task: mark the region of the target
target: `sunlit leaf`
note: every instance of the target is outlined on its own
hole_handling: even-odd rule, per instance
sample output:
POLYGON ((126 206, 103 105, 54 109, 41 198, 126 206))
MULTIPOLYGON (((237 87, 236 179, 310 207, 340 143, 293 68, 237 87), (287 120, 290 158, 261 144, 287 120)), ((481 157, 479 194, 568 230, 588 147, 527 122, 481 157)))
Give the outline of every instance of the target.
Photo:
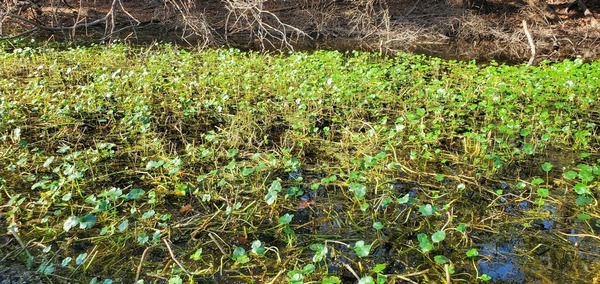
POLYGON ((448 258, 442 255, 437 255, 434 257, 434 261, 439 264, 444 264, 448 262, 449 260, 448 258))
POLYGON ((353 248, 359 257, 365 257, 369 255, 371 247, 371 245, 367 244, 365 244, 365 242, 361 240, 360 240, 356 242, 353 248))
POLYGON ((432 236, 432 241, 436 243, 440 242, 444 240, 446 236, 446 233, 443 231, 442 230, 435 232, 432 236))
POLYGON ((71 216, 64 222, 63 227, 64 231, 68 232, 70 229, 78 225, 79 223, 80 218, 76 216, 71 216))
POLYGON ((79 219, 79 225, 80 229, 88 229, 93 227, 97 221, 97 218, 93 215, 89 214, 79 219))

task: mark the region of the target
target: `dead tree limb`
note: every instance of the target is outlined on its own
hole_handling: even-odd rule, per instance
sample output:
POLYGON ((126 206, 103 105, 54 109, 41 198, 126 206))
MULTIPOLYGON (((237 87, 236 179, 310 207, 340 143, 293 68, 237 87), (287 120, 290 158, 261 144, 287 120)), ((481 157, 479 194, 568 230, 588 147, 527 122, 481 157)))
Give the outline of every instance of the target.
POLYGON ((522 22, 523 28, 529 43, 531 51, 531 56, 527 64, 529 66, 531 66, 534 62, 536 54, 536 50, 534 41, 532 36, 528 29, 527 25, 526 20, 523 20, 522 22))

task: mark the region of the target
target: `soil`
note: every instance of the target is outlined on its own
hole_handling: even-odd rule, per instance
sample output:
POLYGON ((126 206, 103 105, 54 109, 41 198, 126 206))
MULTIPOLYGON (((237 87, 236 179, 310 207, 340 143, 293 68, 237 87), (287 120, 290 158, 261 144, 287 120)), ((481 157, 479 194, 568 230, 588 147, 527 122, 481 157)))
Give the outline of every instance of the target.
POLYGON ((0 284, 18 284, 41 283, 45 283, 35 270, 28 269, 25 263, 21 263, 19 260, 18 254, 21 250, 16 241, 15 241, 7 236, 0 235, 0 284))
MULTIPOLYGON (((213 0, 197 1, 175 0, 163 2, 159 0, 101 0, 93 1, 81 0, 80 4, 69 1, 36 4, 38 8, 22 9, 22 14, 52 27, 43 33, 37 32, 35 36, 43 38, 105 41, 118 38, 141 44, 157 41, 173 42, 184 45, 206 47, 225 46, 257 50, 297 50, 310 51, 320 49, 379 51, 384 53, 405 52, 420 53, 450 59, 486 61, 494 60, 506 63, 526 63, 533 53, 522 24, 525 20, 536 50, 534 64, 546 59, 554 61, 579 57, 592 60, 600 57, 600 25, 597 18, 600 13, 600 0, 585 1, 590 10, 582 11, 569 0, 549 0, 505 1, 501 0, 473 1, 447 0, 301 0, 297 1, 281 0, 213 0), (74 23, 83 26, 74 34, 72 29, 59 30, 55 27, 71 27, 74 23), (106 16, 109 21, 100 21, 93 22, 106 16), (116 12, 110 15, 111 8, 116 12), (110 21, 113 14, 115 22, 110 21)), ((10 22, 24 29, 33 27, 18 19, 12 18, 10 22)))

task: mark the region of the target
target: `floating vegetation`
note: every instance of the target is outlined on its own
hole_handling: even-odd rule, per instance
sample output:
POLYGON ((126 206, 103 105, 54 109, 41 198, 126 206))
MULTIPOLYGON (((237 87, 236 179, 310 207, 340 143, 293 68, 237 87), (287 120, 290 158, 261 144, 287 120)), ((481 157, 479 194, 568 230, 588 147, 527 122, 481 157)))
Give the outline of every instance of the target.
POLYGON ((599 277, 600 213, 596 204, 600 188, 600 89, 600 62, 567 61, 531 66, 481 65, 403 54, 391 58, 369 53, 324 51, 275 55, 219 49, 190 52, 163 44, 140 48, 117 44, 56 50, 49 48, 4 48, 0 55, 0 208, 5 257, 27 264, 48 282, 81 281, 87 283, 283 283, 321 283, 522 282, 560 280, 576 283, 599 277))

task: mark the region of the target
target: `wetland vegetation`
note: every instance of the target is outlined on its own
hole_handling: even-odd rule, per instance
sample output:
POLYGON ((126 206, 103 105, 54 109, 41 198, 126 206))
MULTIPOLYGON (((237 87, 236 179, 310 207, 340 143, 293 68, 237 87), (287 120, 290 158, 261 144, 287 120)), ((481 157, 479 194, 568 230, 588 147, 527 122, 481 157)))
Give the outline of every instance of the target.
POLYGON ((589 283, 600 275, 600 214, 597 203, 600 191, 600 87, 600 61, 568 60, 536 66, 490 64, 446 60, 418 55, 400 54, 388 57, 373 53, 324 51, 272 54, 224 49, 188 51, 167 44, 136 47, 123 44, 67 48, 29 47, 27 43, 4 44, 0 52, 0 220, 2 261, 20 262, 39 273, 44 283, 397 283, 549 282, 589 283))

